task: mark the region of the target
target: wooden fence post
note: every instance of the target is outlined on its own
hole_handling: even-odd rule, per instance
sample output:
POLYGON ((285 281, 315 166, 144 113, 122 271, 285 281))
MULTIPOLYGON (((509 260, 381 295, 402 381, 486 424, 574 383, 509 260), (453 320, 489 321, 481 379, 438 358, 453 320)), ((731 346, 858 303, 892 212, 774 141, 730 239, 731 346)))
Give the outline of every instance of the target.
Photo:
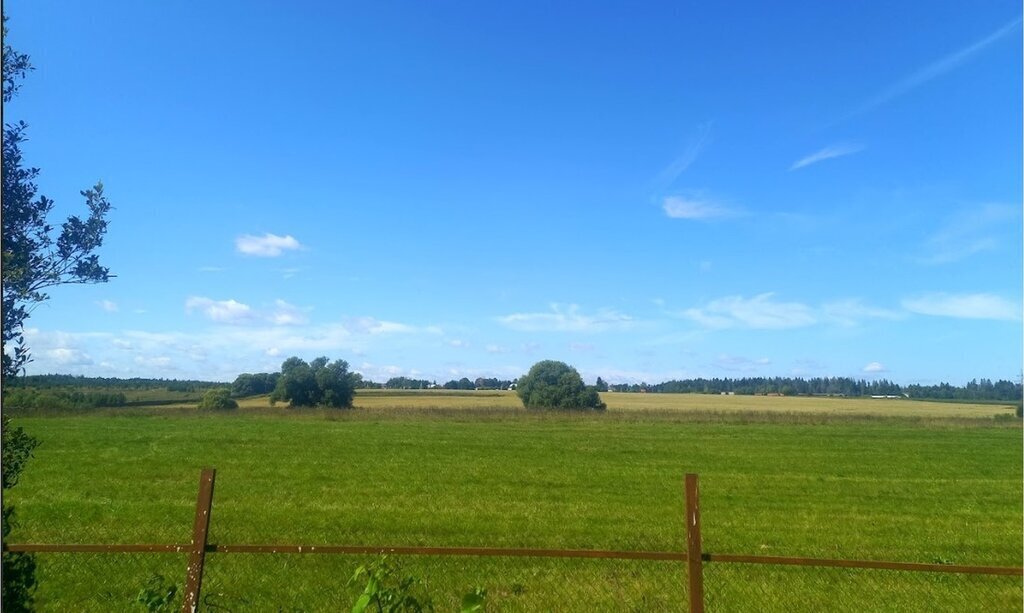
POLYGON ((198 606, 204 569, 205 556, 212 504, 214 484, 216 470, 212 468, 205 468, 201 473, 191 545, 190 556, 187 573, 185 591, 182 609, 182 613, 195 613, 198 606))
POLYGON ((688 548, 687 556, 690 613, 704 613, 704 607, 702 561, 702 548, 700 526, 698 475, 694 474, 685 474, 686 527, 688 548))

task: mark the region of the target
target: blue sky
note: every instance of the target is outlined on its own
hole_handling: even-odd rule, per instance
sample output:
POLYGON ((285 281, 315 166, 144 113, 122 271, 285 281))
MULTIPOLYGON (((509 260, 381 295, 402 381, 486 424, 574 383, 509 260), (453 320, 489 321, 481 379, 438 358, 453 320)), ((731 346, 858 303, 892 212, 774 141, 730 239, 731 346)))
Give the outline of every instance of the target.
POLYGON ((437 379, 519 376, 540 359, 567 360, 588 379, 634 382, 694 377, 789 376, 885 377, 902 383, 1019 377, 1022 369, 1022 32, 1019 2, 759 3, 471 3, 68 2, 6 1, 12 44, 36 65, 4 117, 29 123, 25 159, 41 169, 40 192, 56 200, 60 217, 83 210, 79 192, 101 179, 114 209, 101 257, 117 277, 105 285, 58 288, 27 322, 34 359, 27 372, 231 380, 240 372, 273 371, 288 356, 341 358, 374 381, 400 375, 437 379))

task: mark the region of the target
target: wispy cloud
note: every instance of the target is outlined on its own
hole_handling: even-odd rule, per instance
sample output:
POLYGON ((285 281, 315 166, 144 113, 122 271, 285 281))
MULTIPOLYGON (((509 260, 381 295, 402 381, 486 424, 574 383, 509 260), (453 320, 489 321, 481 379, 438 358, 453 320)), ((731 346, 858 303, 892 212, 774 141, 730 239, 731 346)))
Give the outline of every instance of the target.
POLYGON ((737 328, 766 329, 782 329, 804 327, 817 323, 818 319, 811 307, 798 302, 781 302, 774 299, 774 293, 764 293, 748 299, 741 296, 730 296, 714 300, 699 308, 688 309, 681 314, 705 327, 714 329, 737 328))
POLYGON ((515 313, 497 318, 499 322, 507 327, 522 331, 594 332, 629 328, 636 323, 632 317, 610 309, 603 309, 592 315, 586 315, 580 312, 578 305, 572 304, 564 307, 558 304, 551 304, 551 312, 529 313, 515 313))
POLYGON ((685 310, 678 314, 709 329, 730 329, 734 328, 768 330, 791 329, 823 324, 851 327, 872 319, 899 319, 904 315, 899 311, 871 306, 858 299, 847 299, 832 301, 819 306, 814 306, 800 302, 776 300, 774 293, 763 293, 750 298, 739 296, 729 296, 713 300, 702 306, 685 310))
POLYGON ((726 218, 736 216, 736 211, 720 203, 703 196, 687 196, 677 195, 664 198, 662 208, 668 217, 676 219, 699 220, 706 220, 726 218))
POLYGON ((987 36, 925 67, 897 82, 868 100, 847 117, 852 117, 869 112, 912 90, 961 66, 993 44, 1015 31, 1021 24, 1022 18, 1019 16, 987 36))
POLYGON ((103 310, 110 313, 118 312, 119 308, 116 302, 109 300, 104 299, 96 302, 97 305, 103 310))
POLYGON ((913 313, 934 316, 971 319, 1010 320, 1021 320, 1021 306, 997 295, 988 293, 960 294, 933 293, 903 300, 902 304, 904 308, 913 313))
POLYGON ((946 264, 959 261, 980 253, 997 249, 1000 243, 996 235, 1011 229, 1015 240, 1019 237, 1020 226, 1009 223, 1020 215, 1020 208, 993 204, 974 207, 947 220, 945 224, 928 238, 922 248, 923 255, 916 260, 920 263, 930 265, 946 264))
POLYGON ((723 370, 743 372, 755 372, 771 364, 771 360, 765 357, 753 359, 742 356, 723 354, 715 360, 714 365, 718 368, 723 370))
POLYGON ((292 235, 281 236, 268 233, 262 236, 246 235, 239 236, 235 241, 237 252, 247 255, 261 257, 275 257, 280 255, 285 251, 302 249, 302 245, 292 235))
POLYGON ((841 143, 828 146, 793 163, 789 170, 792 171, 826 160, 845 156, 860 152, 865 149, 864 145, 851 143, 841 143))
POLYGON ((862 321, 869 319, 883 319, 894 320, 902 318, 905 314, 897 310, 876 307, 869 305, 858 299, 845 299, 825 303, 819 310, 823 320, 847 327, 856 325, 862 321))
POLYGON ((308 319, 305 313, 310 309, 304 309, 291 304, 283 300, 275 300, 274 307, 267 315, 267 319, 272 323, 276 325, 299 325, 307 323, 308 319))
POLYGON ((663 191, 669 188, 695 161, 710 139, 712 125, 709 121, 698 125, 696 133, 686 146, 683 152, 659 174, 655 181, 657 191, 663 191))

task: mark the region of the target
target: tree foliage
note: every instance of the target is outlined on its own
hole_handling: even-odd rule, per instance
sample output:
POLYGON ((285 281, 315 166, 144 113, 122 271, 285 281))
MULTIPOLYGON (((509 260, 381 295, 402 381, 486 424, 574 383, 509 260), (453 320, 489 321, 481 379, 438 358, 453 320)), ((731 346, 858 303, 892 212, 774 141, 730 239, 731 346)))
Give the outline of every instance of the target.
POLYGON ((517 392, 526 408, 583 409, 605 410, 606 405, 601 401, 596 389, 587 387, 576 369, 560 361, 546 360, 535 364, 526 375, 518 380, 517 392))
POLYGON ((217 388, 206 391, 198 405, 198 409, 203 410, 229 410, 238 408, 238 404, 231 396, 231 390, 224 388, 217 388))
MULTIPOLYGON (((105 282, 111 277, 108 269, 100 265, 96 251, 102 244, 107 227, 107 215, 111 208, 103 193, 102 182, 82 192, 89 212, 86 218, 71 216, 64 222, 56 236, 48 218, 55 202, 37 193, 36 179, 40 169, 24 166, 20 145, 26 138, 26 124, 20 122, 4 126, 2 153, 2 236, 3 380, 19 374, 30 359, 23 335, 24 323, 35 306, 47 299, 46 289, 60 285, 105 282)), ((26 56, 15 51, 7 44, 6 15, 4 21, 3 68, 3 100, 8 103, 18 89, 17 80, 32 68, 26 56)))
MULTIPOLYGON (((7 382, 23 371, 30 359, 29 350, 24 341, 24 323, 35 306, 47 299, 46 289, 63 284, 106 282, 110 277, 109 270, 101 265, 95 251, 101 244, 107 228, 106 216, 111 207, 103 195, 102 183, 82 192, 90 214, 84 219, 73 215, 65 221, 56 235, 47 218, 55 203, 44 196, 38 195, 35 181, 39 173, 37 168, 24 166, 20 145, 26 138, 26 124, 4 124, 2 148, 2 258, 2 328, 0 386, 6 391, 7 382)), ((31 610, 35 563, 31 555, 6 552, 2 555, 2 596, 4 611, 31 610)), ((38 441, 18 428, 12 429, 5 414, 0 421, 3 439, 3 488, 13 486, 38 441)), ((14 50, 8 43, 7 15, 3 14, 2 99, 5 104, 11 101, 20 87, 19 81, 32 69, 28 56, 14 50)), ((14 512, 4 496, 2 536, 5 544, 13 522, 14 512)))
POLYGON ((241 373, 232 384, 231 389, 231 395, 235 397, 245 397, 272 393, 276 386, 279 373, 241 373))
POLYGON ((318 357, 309 364, 297 357, 291 357, 284 362, 274 390, 270 398, 271 404, 281 401, 289 401, 293 407, 308 406, 323 406, 335 408, 351 408, 355 390, 361 382, 360 374, 348 372, 348 363, 343 360, 329 361, 327 357, 318 357))

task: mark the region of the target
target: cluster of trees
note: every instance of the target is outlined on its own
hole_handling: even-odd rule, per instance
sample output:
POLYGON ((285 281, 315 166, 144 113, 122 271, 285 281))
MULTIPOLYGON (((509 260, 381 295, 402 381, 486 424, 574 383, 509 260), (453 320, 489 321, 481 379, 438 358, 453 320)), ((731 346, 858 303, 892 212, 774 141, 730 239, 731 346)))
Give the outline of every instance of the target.
POLYGON ((436 381, 399 376, 390 378, 383 385, 367 381, 363 381, 363 387, 368 388, 415 390, 440 388, 448 390, 474 390, 478 389, 493 390, 508 390, 515 381, 495 378, 478 377, 474 380, 464 377, 458 380, 451 380, 439 386, 436 381))
POLYGON ((281 373, 241 373, 232 384, 230 390, 231 396, 238 397, 245 397, 273 393, 281 373))
POLYGON ((292 357, 285 360, 270 399, 271 405, 283 401, 288 402, 294 407, 324 406, 334 408, 350 408, 355 391, 361 379, 360 374, 348 372, 348 363, 343 360, 329 361, 328 357, 319 357, 308 363, 297 357, 292 357))
POLYGON ((120 392, 49 389, 43 390, 24 387, 12 387, 4 396, 3 403, 5 408, 14 409, 68 409, 73 410, 123 406, 127 403, 124 394, 120 392))
POLYGON ((393 377, 383 384, 383 388, 388 389, 428 389, 437 385, 429 380, 415 379, 401 376, 399 377, 393 377))
POLYGON ((970 400, 990 400, 995 401, 1022 400, 1022 384, 1004 380, 994 382, 989 379, 976 379, 969 382, 963 387, 955 386, 945 383, 931 386, 911 385, 905 386, 904 391, 912 397, 918 398, 941 399, 970 400))
POLYGON ((767 394, 853 396, 890 395, 906 394, 912 398, 933 399, 981 400, 1013 401, 1021 399, 1021 384, 1008 381, 993 382, 987 379, 974 380, 962 387, 955 386, 945 383, 934 386, 911 385, 903 386, 885 379, 869 381, 844 377, 813 378, 809 379, 782 377, 753 377, 735 379, 725 378, 672 380, 656 384, 620 384, 608 386, 610 390, 618 392, 687 393, 717 394, 730 393, 741 395, 767 394))

